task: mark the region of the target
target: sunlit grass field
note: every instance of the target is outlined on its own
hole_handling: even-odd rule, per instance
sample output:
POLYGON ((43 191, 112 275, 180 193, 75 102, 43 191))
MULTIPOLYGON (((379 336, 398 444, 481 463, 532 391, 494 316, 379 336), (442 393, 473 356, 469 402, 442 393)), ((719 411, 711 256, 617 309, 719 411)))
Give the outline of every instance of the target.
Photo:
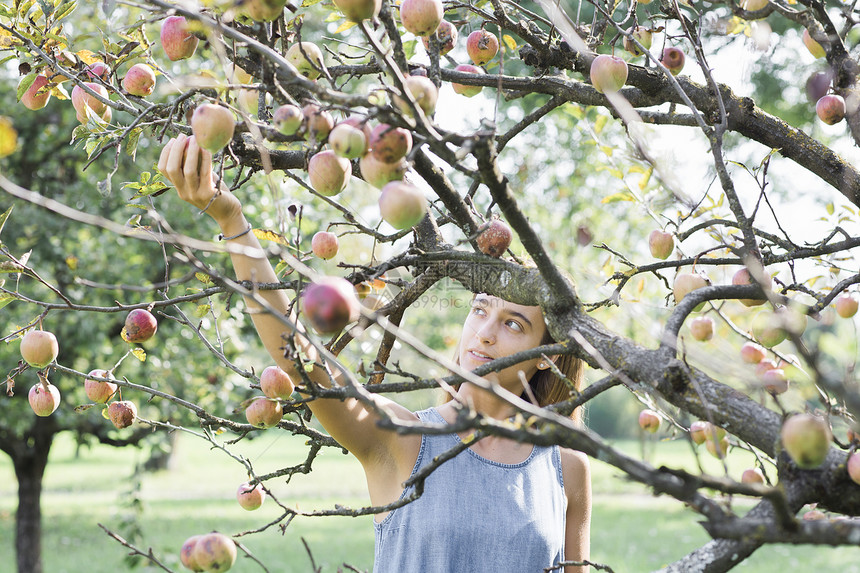
MULTIPOLYGON (((124 560, 127 550, 101 530, 98 524, 126 537, 123 523, 135 516, 130 503, 133 488, 133 466, 142 460, 138 451, 100 446, 76 452, 70 436, 62 435, 55 445, 46 476, 43 500, 43 553, 46 573, 104 573, 131 570, 124 560)), ((238 507, 233 493, 246 476, 235 461, 196 438, 183 435, 178 444, 178 463, 175 470, 144 474, 138 494, 143 508, 138 521, 144 537, 134 543, 143 550, 151 549, 165 565, 181 572, 177 552, 185 537, 215 529, 232 534, 262 527, 278 518, 281 509, 269 499, 260 510, 249 512, 238 507)), ((592 528, 592 560, 609 565, 618 573, 657 570, 705 542, 708 537, 697 523, 698 516, 670 498, 653 496, 642 486, 624 481, 612 467, 594 460, 592 464, 594 501, 592 528)), ((335 572, 346 563, 362 571, 371 569, 373 556, 372 517, 297 517, 282 532, 279 523, 260 533, 240 538, 240 542, 274 572, 312 572, 311 558, 324 572, 335 572)), ((283 504, 301 509, 332 508, 337 504, 356 508, 368 503, 361 466, 350 457, 328 449, 316 461, 311 475, 298 475, 288 484, 282 479, 266 483, 283 504)), ((860 573, 860 549, 778 545, 762 548, 736 570, 757 572, 836 571, 860 573)), ((250 460, 259 474, 302 462, 306 454, 303 440, 283 433, 269 431, 235 449, 250 460)), ((14 539, 15 479, 8 458, 0 458, 0 569, 14 572, 14 539)), ((636 458, 645 454, 649 463, 697 470, 697 462, 686 441, 651 441, 644 444, 632 440, 615 444, 636 458)), ((728 473, 735 478, 750 463, 744 452, 731 452, 728 473)), ((233 572, 260 572, 261 566, 241 556, 233 572)), ((706 453, 700 458, 705 471, 718 475, 725 470, 706 453)), ((736 497, 731 504, 742 510, 752 502, 736 497)), ((156 570, 141 562, 136 570, 156 570)))

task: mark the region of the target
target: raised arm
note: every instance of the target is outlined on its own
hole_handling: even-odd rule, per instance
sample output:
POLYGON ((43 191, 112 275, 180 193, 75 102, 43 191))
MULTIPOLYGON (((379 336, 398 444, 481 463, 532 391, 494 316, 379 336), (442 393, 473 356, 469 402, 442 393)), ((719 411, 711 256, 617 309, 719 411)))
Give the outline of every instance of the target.
MULTIPOLYGON (((216 190, 212 172, 212 154, 198 146, 194 138, 181 135, 165 144, 159 159, 158 168, 174 185, 180 198, 211 216, 219 226, 224 237, 233 244, 245 246, 262 252, 262 247, 253 233, 245 233, 249 228, 249 223, 244 216, 240 202, 222 182, 221 190, 216 190)), ((411 470, 412 448, 416 454, 419 446, 414 444, 415 439, 405 439, 392 432, 380 429, 377 425, 378 416, 358 400, 318 399, 310 403, 311 410, 328 432, 361 461, 368 473, 378 471, 377 464, 407 466, 411 470)), ((266 349, 276 363, 295 379, 299 379, 292 361, 284 357, 283 347, 288 330, 279 318, 267 312, 258 312, 262 308, 252 297, 245 297, 253 323, 266 349)), ((277 276, 266 256, 253 257, 242 254, 230 254, 237 279, 265 283, 279 282, 277 276)), ((305 336, 298 334, 295 339, 298 346, 316 365, 308 375, 311 380, 324 387, 331 387, 331 379, 316 351, 305 336)), ((258 295, 279 312, 286 313, 289 308, 289 297, 282 289, 258 291, 258 295)), ((376 396, 377 403, 397 418, 414 419, 414 414, 384 397, 376 396)), ((340 373, 334 373, 335 383, 342 383, 340 373)), ((304 331, 293 315, 292 320, 304 331)))

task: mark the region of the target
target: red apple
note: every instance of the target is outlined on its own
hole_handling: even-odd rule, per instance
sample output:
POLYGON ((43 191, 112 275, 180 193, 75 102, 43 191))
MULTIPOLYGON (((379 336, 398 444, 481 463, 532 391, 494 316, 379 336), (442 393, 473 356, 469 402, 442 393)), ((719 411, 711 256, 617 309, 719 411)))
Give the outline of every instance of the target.
POLYGON ((746 342, 741 348, 740 352, 743 362, 751 364, 757 364, 766 358, 766 350, 761 346, 752 342, 746 342))
MULTIPOLYGON (((85 124, 88 120, 86 109, 88 108, 97 116, 102 117, 110 108, 104 103, 94 96, 88 93, 80 85, 75 85, 72 90, 71 97, 72 103, 75 110, 78 121, 85 124)), ((87 81, 84 85, 105 99, 109 99, 109 94, 106 88, 100 84, 87 81)))
MULTIPOLYGON (((455 93, 468 97, 472 97, 482 92, 483 87, 478 85, 469 85, 452 82, 451 85, 455 93)), ((486 74, 482 68, 469 64, 460 64, 455 67, 455 71, 473 74, 486 74)))
POLYGON ((706 432, 710 424, 704 421, 695 421, 690 425, 689 433, 691 438, 696 445, 701 445, 707 438, 706 432))
POLYGON ((382 189, 378 202, 382 218, 396 229, 401 230, 413 227, 425 216, 428 210, 427 202, 421 190, 409 183, 398 181, 393 181, 386 184, 382 189))
POLYGON ((850 477, 855 483, 860 484, 860 451, 854 451, 849 457, 847 463, 847 470, 850 477))
POLYGON ((95 377, 108 379, 112 378, 109 371, 101 369, 96 369, 89 372, 88 377, 85 381, 84 385, 86 394, 88 399, 96 403, 106 403, 116 392, 118 388, 117 384, 110 382, 105 382, 88 378, 95 377))
POLYGON ((311 187, 320 194, 326 196, 335 196, 344 190, 349 182, 351 173, 351 165, 350 160, 337 156, 333 150, 324 150, 311 157, 308 166, 308 171, 311 187))
POLYGON ((494 218, 478 236, 476 240, 478 247, 482 253, 497 258, 502 256, 511 244, 513 236, 512 231, 508 225, 499 219, 494 218))
POLYGON ((202 572, 204 571, 197 562, 193 554, 194 547, 199 539, 203 537, 202 535, 194 535, 186 539, 181 548, 180 553, 180 562, 188 569, 195 572, 202 572))
POLYGON ((261 396, 252 400, 245 410, 245 415, 248 422, 253 426, 264 429, 270 428, 276 426, 283 416, 283 411, 281 403, 276 400, 261 396))
MULTIPOLYGON (((440 46, 439 51, 440 55, 445 55, 453 49, 458 39, 458 32, 456 27, 448 21, 443 19, 434 34, 440 46)), ((433 35, 421 37, 425 50, 430 51, 430 38, 433 35)))
POLYGON ((373 19, 377 17, 381 8, 381 0, 334 0, 335 6, 343 13, 347 20, 354 22, 360 22, 366 19, 373 19))
POLYGON ((367 154, 360 159, 359 166, 361 174, 365 181, 374 187, 381 188, 387 183, 391 181, 402 180, 405 176, 409 166, 405 159, 395 163, 385 163, 378 160, 371 154, 367 154))
POLYGON ((20 351, 23 359, 33 368, 42 369, 49 365, 57 358, 59 350, 57 340, 54 334, 50 332, 41 330, 29 330, 23 337, 20 344, 20 351))
POLYGON ((104 81, 107 82, 110 76, 111 70, 104 62, 97 61, 85 67, 87 77, 92 80, 99 78, 104 81))
POLYGON ((404 28, 416 36, 428 36, 434 33, 443 19, 444 10, 441 0, 403 0, 400 6, 400 16, 401 22, 404 28))
POLYGON ((828 93, 833 77, 832 71, 828 70, 823 72, 816 72, 809 76, 806 82, 806 92, 809 103, 814 104, 828 93))
POLYGON ((129 94, 141 97, 144 97, 152 94, 156 83, 156 78, 154 70, 148 65, 144 63, 139 63, 132 66, 127 72, 122 81, 122 86, 129 94))
POLYGON ((835 306, 837 314, 843 318, 851 318, 858 312, 858 299, 852 294, 844 293, 836 299, 835 306))
POLYGON ((109 404, 108 409, 108 415, 115 428, 122 429, 132 425, 137 415, 137 409, 135 403, 125 400, 123 401, 115 401, 109 404))
POLYGON ((144 309, 133 309, 127 316, 125 322, 125 338, 128 342, 137 343, 145 342, 155 335, 157 328, 157 321, 154 315, 144 309))
POLYGON ((689 328, 694 339, 698 341, 709 341, 713 336, 715 328, 715 322, 711 317, 701 316, 691 320, 689 328))
POLYGON ((639 424, 642 429, 651 433, 657 432, 661 424, 661 418, 657 413, 649 409, 645 409, 640 412, 638 419, 639 424))
POLYGON ((285 55, 285 59, 296 68, 297 72, 302 75, 311 80, 315 80, 321 75, 321 71, 324 67, 324 62, 323 53, 317 45, 311 42, 298 42, 291 45, 288 49, 285 55))
POLYGON ((226 107, 215 104, 205 103, 198 106, 194 111, 190 122, 193 134, 199 146, 215 154, 229 144, 233 138, 235 127, 235 115, 226 107))
POLYGON ((332 130, 334 126, 334 120, 331 114, 327 111, 323 110, 316 104, 307 104, 302 109, 306 131, 305 135, 309 139, 319 142, 325 141, 332 130))
POLYGON ((674 238, 672 234, 655 228, 649 235, 648 243, 649 245, 649 249, 653 257, 663 260, 667 259, 671 255, 674 250, 674 238))
POLYGON ((295 386, 289 375, 283 370, 276 366, 269 366, 263 370, 260 376, 260 383, 261 389, 264 395, 269 398, 279 399, 289 399, 294 391, 295 386))
POLYGON ((780 368, 766 370, 761 376, 761 381, 767 392, 773 395, 777 395, 785 393, 789 387, 789 382, 784 370, 780 368))
POLYGON ((830 94, 824 96, 817 101, 816 106, 816 112, 821 121, 829 125, 834 125, 840 122, 844 119, 846 112, 845 100, 841 96, 834 94, 830 94))
POLYGON ((332 258, 337 254, 339 245, 337 235, 333 233, 325 231, 321 231, 314 234, 311 242, 312 252, 318 257, 322 259, 328 259, 332 258))
POLYGON ((303 313, 315 330, 323 334, 334 334, 359 318, 360 314, 360 304, 354 288, 347 280, 337 277, 322 277, 307 287, 301 295, 301 306, 303 313))
POLYGON ((755 373, 760 379, 768 370, 778 369, 779 365, 775 361, 768 359, 763 359, 756 365, 755 369, 755 373))
POLYGON ((383 123, 376 126, 371 133, 370 146, 371 152, 376 160, 386 163, 396 163, 402 160, 412 150, 412 137, 410 132, 403 128, 391 126, 383 123))
MULTIPOLYGON (((747 268, 742 268, 733 275, 732 282, 733 285, 743 285, 754 284, 754 281, 747 268)), ((739 302, 748 307, 763 305, 768 299, 738 299, 739 302)), ((772 280, 770 276, 764 274, 763 279, 765 283, 764 287, 768 290, 772 287, 772 280)))
MULTIPOLYGON (((683 298, 692 291, 705 287, 709 285, 707 278, 700 274, 696 273, 689 273, 683 272, 676 274, 673 284, 673 292, 675 304, 680 303, 683 298)), ((704 302, 694 309, 696 312, 704 306, 704 302)))
MULTIPOLYGON (((438 89, 430 79, 424 75, 411 75, 404 80, 405 87, 417 104, 423 111, 425 115, 430 116, 435 112, 438 99, 438 89)), ((404 114, 411 115, 411 109, 404 98, 397 96, 393 96, 392 101, 404 114)))
POLYGON ((683 69, 685 62, 685 55, 679 48, 673 47, 666 47, 663 51, 660 61, 670 72, 673 76, 677 76, 683 69))
POLYGON ((781 431, 782 442, 786 451, 798 466, 803 469, 813 469, 819 467, 825 460, 829 450, 832 437, 829 425, 825 419, 808 413, 792 415, 784 421, 781 431))
POLYGON ((44 108, 51 96, 50 90, 48 86, 48 78, 44 75, 40 74, 35 77, 30 85, 27 89, 21 96, 20 101, 25 107, 31 110, 38 110, 44 108))
POLYGON ((236 495, 239 505, 244 509, 250 511, 255 510, 261 507, 266 497, 266 493, 261 484, 258 483, 252 487, 249 482, 244 482, 238 487, 236 495))
POLYGON ((37 416, 44 417, 50 416, 59 406, 61 397, 58 388, 46 381, 44 385, 40 382, 31 387, 28 394, 28 400, 32 409, 37 416))
POLYGON ((280 132, 285 135, 293 135, 299 130, 302 125, 304 118, 301 108, 295 105, 287 104, 278 107, 273 113, 272 122, 273 126, 280 132))
POLYGON ((237 548, 235 542, 229 537, 216 531, 202 536, 197 540, 192 553, 193 558, 202 569, 207 572, 221 572, 228 571, 235 563, 237 556, 237 548))
MULTIPOLYGON (((635 25, 628 29, 628 33, 640 43, 646 50, 651 48, 652 42, 652 31, 639 25, 635 25)), ((629 53, 635 56, 643 55, 644 53, 637 45, 626 36, 625 36, 623 40, 624 49, 629 53)))
POLYGON ((160 34, 160 39, 164 52, 171 61, 176 61, 188 58, 193 55, 198 44, 198 38, 191 33, 188 28, 188 24, 185 18, 181 16, 170 16, 163 21, 160 34))
POLYGON ((628 75, 628 68, 626 62, 618 56, 603 54, 596 57, 592 62, 590 70, 590 80, 592 84, 597 91, 602 93, 609 92, 616 92, 624 86, 628 75))
POLYGON ((715 426, 709 422, 705 421, 696 421, 691 424, 689 432, 692 440, 698 445, 700 445, 708 440, 714 441, 715 440, 719 441, 727 437, 727 433, 725 429, 715 426))
POLYGON ((807 49, 816 59, 826 57, 826 52, 822 45, 811 37, 808 29, 804 29, 802 35, 802 40, 807 49))
POLYGON ((741 479, 741 483, 756 484, 765 484, 765 477, 761 469, 757 468, 748 468, 742 472, 741 479))
POLYGON ((498 54, 499 48, 499 42, 496 36, 484 29, 480 29, 472 32, 467 38, 466 46, 468 55, 476 66, 482 66, 489 62, 498 54))
POLYGON ((362 129, 342 122, 336 125, 328 136, 328 142, 331 147, 333 152, 340 157, 348 159, 358 158, 364 155, 368 148, 368 142, 362 129))

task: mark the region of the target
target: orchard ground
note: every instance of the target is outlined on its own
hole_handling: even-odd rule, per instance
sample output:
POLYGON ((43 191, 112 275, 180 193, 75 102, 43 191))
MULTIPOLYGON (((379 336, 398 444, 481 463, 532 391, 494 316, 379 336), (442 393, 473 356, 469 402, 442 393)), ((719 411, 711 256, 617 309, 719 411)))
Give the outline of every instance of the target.
MULTIPOLYGON (((126 550, 98 527, 99 523, 127 538, 122 522, 136 518, 132 508, 134 465, 143 461, 142 454, 133 448, 117 449, 104 446, 76 449, 70 435, 62 434, 57 440, 46 475, 43 502, 45 570, 54 573, 103 573, 132 570, 124 560, 126 550)), ((242 510, 233 497, 237 485, 246 479, 236 464, 220 452, 201 447, 192 436, 179 437, 176 469, 143 474, 139 495, 144 509, 138 520, 147 544, 140 549, 152 548, 158 558, 175 571, 184 571, 178 561, 178 549, 186 537, 214 529, 230 534, 260 527, 280 514, 270 498, 255 513, 242 510)), ((640 486, 623 480, 611 466, 592 460, 594 496, 592 532, 592 559, 610 565, 617 572, 653 571, 670 562, 708 540, 695 515, 668 499, 652 495, 640 486)), ((329 518, 297 517, 282 535, 277 524, 262 534, 237 538, 262 561, 285 573, 313 571, 302 542, 304 538, 322 572, 334 572, 344 561, 362 571, 371 569, 373 554, 373 518, 329 518)), ((283 504, 303 510, 330 509, 338 504, 356 508, 368 503, 362 471, 356 460, 328 448, 315 462, 312 475, 298 475, 288 484, 280 478, 266 482, 283 504)), ((819 548, 812 546, 771 545, 761 549, 735 569, 757 573, 818 570, 860 572, 860 548, 819 548)), ((260 472, 303 461, 305 449, 300 438, 269 430, 238 448, 260 472)), ((689 443, 684 439, 668 440, 663 429, 656 435, 614 444, 632 456, 644 455, 653 464, 693 469, 697 466, 689 443)), ((15 483, 10 463, 0 459, 0 539, 0 563, 14 562, 13 546, 15 483)), ((729 474, 737 479, 751 458, 734 449, 728 459, 729 474)), ((701 449, 700 460, 708 474, 722 475, 721 464, 701 449)), ((241 557, 234 568, 238 573, 261 571, 259 565, 241 557)), ((752 502, 738 496, 732 502, 738 509, 751 506, 752 502)))

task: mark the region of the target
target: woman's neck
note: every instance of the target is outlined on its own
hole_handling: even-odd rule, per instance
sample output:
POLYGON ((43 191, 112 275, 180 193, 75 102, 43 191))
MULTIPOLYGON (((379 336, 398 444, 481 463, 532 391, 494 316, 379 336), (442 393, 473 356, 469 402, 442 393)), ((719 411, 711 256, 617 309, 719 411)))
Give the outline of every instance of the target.
POLYGON ((484 416, 499 420, 504 420, 514 415, 515 409, 506 401, 489 391, 477 387, 468 383, 464 383, 460 388, 458 392, 458 397, 461 402, 478 413, 484 416))

